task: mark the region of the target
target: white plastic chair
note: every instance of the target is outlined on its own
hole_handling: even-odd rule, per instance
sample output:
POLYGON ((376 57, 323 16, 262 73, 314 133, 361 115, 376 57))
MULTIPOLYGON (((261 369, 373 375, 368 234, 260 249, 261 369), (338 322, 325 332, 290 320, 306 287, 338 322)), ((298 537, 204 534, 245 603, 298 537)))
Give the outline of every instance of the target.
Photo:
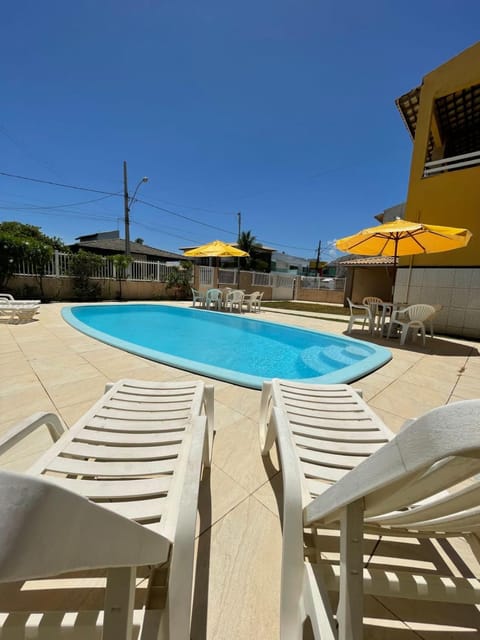
POLYGON ((18 425, 0 439, 0 455, 39 427, 46 425, 54 442, 42 457, 24 474, 0 471, 0 611, 7 612, 1 619, 0 637, 15 627, 18 637, 56 637, 68 629, 72 638, 99 638, 98 626, 103 627, 102 640, 129 640, 133 638, 164 638, 190 640, 194 563, 194 547, 199 487, 203 466, 210 466, 213 434, 213 387, 200 382, 155 382, 123 380, 111 385, 103 397, 71 429, 65 429, 56 414, 38 413, 18 425), (106 591, 97 582, 83 589, 82 572, 91 570, 98 579, 106 575, 106 591), (30 629, 29 611, 42 612, 39 628, 30 629), (42 588, 33 579, 49 579, 50 599, 42 598, 42 588), (134 615, 140 618, 135 624, 141 631, 132 628, 134 615), (103 621, 97 614, 103 610, 103 621))
MULTIPOLYGON (((448 538, 464 538, 470 545, 470 550, 480 562, 480 509, 477 502, 480 489, 480 400, 464 401, 440 407, 409 423, 395 437, 348 385, 309 385, 279 380, 264 384, 260 417, 261 454, 266 455, 276 440, 283 480, 282 569, 280 615, 280 640, 301 640, 307 619, 315 640, 359 640, 363 637, 364 595, 470 605, 475 617, 480 603, 480 580, 461 561, 455 565, 458 552, 449 546, 448 538), (421 565, 418 561, 430 538, 437 538, 442 551, 421 565), (334 610, 330 592, 339 592, 338 607, 334 610), (444 559, 451 552, 450 565, 444 559), (432 564, 436 556, 438 565, 432 564)), ((387 638, 391 629, 375 627, 378 637, 387 638)), ((459 626, 466 611, 459 608, 459 626)))
POLYGON ((256 299, 252 302, 252 311, 255 312, 261 312, 261 305, 263 298, 264 294, 263 290, 262 292, 259 292, 259 294, 256 299))
POLYGON ((374 325, 374 330, 379 330, 381 324, 382 313, 379 308, 378 304, 383 304, 384 302, 381 298, 373 296, 367 296, 362 299, 362 304, 369 306, 372 314, 374 325))
POLYGON ((205 304, 205 308, 208 309, 214 308, 216 310, 220 310, 222 307, 222 291, 219 289, 210 289, 206 291, 205 304))
POLYGON ((236 309, 238 313, 242 313, 242 306, 244 299, 244 295, 245 295, 243 290, 232 290, 226 295, 225 305, 225 309, 232 312, 236 309))
POLYGON ((365 304, 354 304, 350 298, 346 298, 350 309, 350 317, 347 332, 349 334, 351 333, 353 326, 355 322, 362 322, 362 331, 367 323, 368 329, 370 333, 373 333, 375 325, 374 318, 372 311, 369 305, 365 304), (361 313, 354 313, 354 309, 361 311, 361 313))
POLYGON ((193 305, 191 306, 195 307, 197 302, 198 302, 198 306, 202 307, 203 306, 205 305, 205 295, 199 291, 193 288, 191 288, 192 295, 193 299, 193 305))
MULTIPOLYGON (((421 332, 423 345, 425 345, 425 323, 431 319, 436 312, 436 308, 431 305, 421 304, 415 304, 396 311, 392 314, 388 330, 387 337, 390 338, 392 329, 395 325, 401 326, 401 332, 400 345, 404 345, 410 328, 414 330, 413 337, 414 341, 419 331, 421 332)), ((431 334, 433 338, 433 325, 431 325, 431 334)))
POLYGON ((244 306, 246 306, 248 313, 256 310, 258 311, 258 301, 261 295, 259 291, 255 291, 249 294, 245 294, 243 301, 244 306))

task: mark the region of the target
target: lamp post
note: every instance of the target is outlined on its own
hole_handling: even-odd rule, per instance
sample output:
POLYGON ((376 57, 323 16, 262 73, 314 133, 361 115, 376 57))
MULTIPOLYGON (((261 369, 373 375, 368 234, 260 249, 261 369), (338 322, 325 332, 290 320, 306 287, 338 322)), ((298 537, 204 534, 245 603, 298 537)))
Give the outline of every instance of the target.
POLYGON ((123 165, 124 193, 124 212, 125 234, 125 255, 128 256, 130 255, 130 223, 129 216, 130 208, 133 203, 135 199, 136 194, 141 184, 148 182, 148 177, 143 177, 138 183, 131 198, 129 198, 128 190, 127 173, 127 164, 124 160, 123 165))

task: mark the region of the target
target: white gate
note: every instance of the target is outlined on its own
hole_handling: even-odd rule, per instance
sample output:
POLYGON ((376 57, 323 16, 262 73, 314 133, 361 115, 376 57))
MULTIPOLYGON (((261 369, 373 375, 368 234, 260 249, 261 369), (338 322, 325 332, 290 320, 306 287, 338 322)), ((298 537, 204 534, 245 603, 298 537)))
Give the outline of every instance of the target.
POLYGON ((260 286, 271 287, 272 291, 271 298, 273 300, 292 300, 293 298, 295 276, 291 276, 283 273, 264 273, 254 272, 252 278, 252 283, 253 287, 260 286))
POLYGON ((204 288, 210 288, 214 286, 214 273, 215 269, 213 267, 203 266, 198 266, 199 274, 199 287, 204 288))

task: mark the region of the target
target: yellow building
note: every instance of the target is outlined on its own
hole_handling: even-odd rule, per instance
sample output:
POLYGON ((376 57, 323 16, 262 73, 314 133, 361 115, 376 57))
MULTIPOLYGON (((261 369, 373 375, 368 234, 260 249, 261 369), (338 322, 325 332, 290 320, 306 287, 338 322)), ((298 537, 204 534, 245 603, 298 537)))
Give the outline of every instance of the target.
POLYGON ((452 334, 480 338, 480 41, 425 76, 420 86, 413 89, 396 101, 413 141, 413 151, 405 215, 405 219, 434 224, 467 228, 474 234, 467 247, 449 252, 418 256, 401 260, 397 275, 395 298, 413 303, 420 302, 443 305, 435 321, 437 329, 452 334))

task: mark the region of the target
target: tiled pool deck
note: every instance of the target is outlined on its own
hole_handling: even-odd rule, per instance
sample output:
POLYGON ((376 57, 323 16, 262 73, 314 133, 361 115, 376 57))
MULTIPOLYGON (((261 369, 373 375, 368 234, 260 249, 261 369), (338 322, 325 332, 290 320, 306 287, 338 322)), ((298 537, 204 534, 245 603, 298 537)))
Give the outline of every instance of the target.
MULTIPOLYGON (((215 388, 215 418, 216 434, 210 480, 210 495, 202 495, 192 639, 197 640, 273 640, 278 638, 281 531, 277 498, 281 485, 276 456, 263 461, 260 455, 257 434, 260 392, 213 380, 215 388)), ((125 377, 152 380, 199 379, 196 375, 143 359, 108 346, 80 333, 65 323, 60 314, 62 304, 42 305, 37 321, 21 325, 0 324, 0 409, 0 429, 2 433, 20 419, 40 410, 58 412, 67 425, 72 425, 103 392, 106 382, 125 377)), ((478 342, 436 336, 423 347, 420 340, 400 349, 396 340, 374 339, 392 350, 393 358, 387 365, 355 383, 371 406, 395 432, 404 421, 437 406, 459 400, 480 397, 480 363, 478 342)), ((369 607, 365 638, 396 640, 464 638, 480 638, 480 615, 475 608, 439 606, 432 610, 423 604, 390 607, 376 600, 369 607)), ((307 315, 262 311, 258 318, 334 333, 345 333, 346 322, 307 315)), ((48 439, 42 432, 2 459, 2 466, 14 469, 25 469, 48 445, 48 439)), ((353 337, 367 337, 366 333, 354 330, 353 337)))

